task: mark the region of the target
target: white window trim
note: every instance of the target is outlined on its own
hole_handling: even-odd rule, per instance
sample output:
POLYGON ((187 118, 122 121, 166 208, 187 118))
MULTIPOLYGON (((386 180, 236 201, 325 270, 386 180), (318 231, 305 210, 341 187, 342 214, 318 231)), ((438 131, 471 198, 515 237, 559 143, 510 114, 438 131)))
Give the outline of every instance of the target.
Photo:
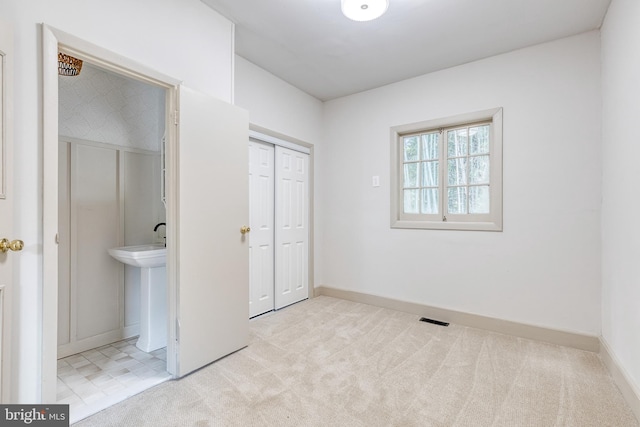
POLYGON ((391 186, 390 190, 391 198, 391 228, 455 230, 502 231, 503 224, 502 195, 502 130, 503 126, 502 117, 502 108, 496 108, 476 112, 404 125, 396 126, 391 128, 391 186), (476 221, 477 216, 469 215, 448 215, 446 221, 441 220, 442 215, 438 215, 437 221, 433 215, 415 215, 416 219, 406 219, 411 216, 403 214, 401 181, 399 173, 400 147, 401 136, 405 135, 482 121, 491 121, 492 132, 490 142, 490 151, 491 161, 490 176, 491 194, 490 198, 491 212, 484 220, 476 221))

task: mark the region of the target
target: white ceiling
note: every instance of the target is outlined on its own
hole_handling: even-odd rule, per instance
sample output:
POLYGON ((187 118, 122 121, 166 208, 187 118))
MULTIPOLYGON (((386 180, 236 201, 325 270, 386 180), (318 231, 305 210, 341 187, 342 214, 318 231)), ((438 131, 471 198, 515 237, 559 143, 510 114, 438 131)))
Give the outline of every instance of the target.
POLYGON ((236 53, 244 58, 321 100, 328 100, 509 51, 599 28, 611 0, 391 0, 387 13, 377 20, 366 22, 354 22, 343 16, 340 9, 340 0, 201 0, 236 24, 236 53))

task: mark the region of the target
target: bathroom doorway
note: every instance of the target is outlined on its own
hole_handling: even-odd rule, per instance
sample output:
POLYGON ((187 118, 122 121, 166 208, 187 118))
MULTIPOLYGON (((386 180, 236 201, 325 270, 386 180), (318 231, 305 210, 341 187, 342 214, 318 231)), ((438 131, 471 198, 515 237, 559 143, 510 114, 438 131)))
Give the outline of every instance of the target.
MULTIPOLYGON (((108 250, 115 247, 164 243, 166 235, 166 216, 163 191, 165 116, 166 89, 136 80, 66 55, 61 58, 69 62, 69 71, 58 77, 59 130, 58 181, 58 328, 57 403, 70 404, 74 420, 97 411, 117 400, 138 392, 170 378, 166 364, 166 344, 159 348, 135 347, 141 328, 143 291, 141 268, 123 264, 109 255, 108 250)), ((168 321, 165 309, 155 328, 163 332, 165 344, 168 321)), ((166 270, 163 266, 160 283, 166 287, 166 270)), ((163 308, 167 306, 164 292, 163 308)))
POLYGON ((58 160, 59 148, 58 125, 58 51, 62 52, 116 73, 163 88, 167 92, 165 105, 167 185, 166 192, 167 243, 166 256, 168 307, 167 368, 172 377, 177 379, 246 346, 249 338, 248 306, 249 260, 248 240, 240 233, 249 223, 247 142, 248 136, 248 112, 226 102, 183 86, 181 82, 131 60, 43 24, 43 153, 43 258, 41 403, 54 403, 56 394, 58 269, 58 160), (221 200, 227 208, 220 209, 221 200))

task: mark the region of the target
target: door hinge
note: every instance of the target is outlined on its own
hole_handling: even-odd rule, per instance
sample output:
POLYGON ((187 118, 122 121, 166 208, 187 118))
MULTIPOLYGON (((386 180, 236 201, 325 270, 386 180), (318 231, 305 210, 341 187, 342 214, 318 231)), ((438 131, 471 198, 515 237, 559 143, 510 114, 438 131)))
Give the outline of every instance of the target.
POLYGON ((180 323, 179 319, 176 319, 176 325, 175 340, 177 344, 179 342, 180 330, 180 323))
POLYGON ((179 124, 179 112, 180 111, 176 110, 174 112, 174 124, 177 125, 179 124))

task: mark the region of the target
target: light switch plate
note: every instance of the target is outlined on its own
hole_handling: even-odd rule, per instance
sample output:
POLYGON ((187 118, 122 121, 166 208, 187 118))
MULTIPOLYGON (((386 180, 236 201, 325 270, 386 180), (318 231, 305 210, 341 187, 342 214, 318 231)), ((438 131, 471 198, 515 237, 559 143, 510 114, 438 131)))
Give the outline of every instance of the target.
POLYGON ((372 179, 372 186, 375 187, 379 187, 380 185, 380 180, 379 176, 373 176, 372 179))

